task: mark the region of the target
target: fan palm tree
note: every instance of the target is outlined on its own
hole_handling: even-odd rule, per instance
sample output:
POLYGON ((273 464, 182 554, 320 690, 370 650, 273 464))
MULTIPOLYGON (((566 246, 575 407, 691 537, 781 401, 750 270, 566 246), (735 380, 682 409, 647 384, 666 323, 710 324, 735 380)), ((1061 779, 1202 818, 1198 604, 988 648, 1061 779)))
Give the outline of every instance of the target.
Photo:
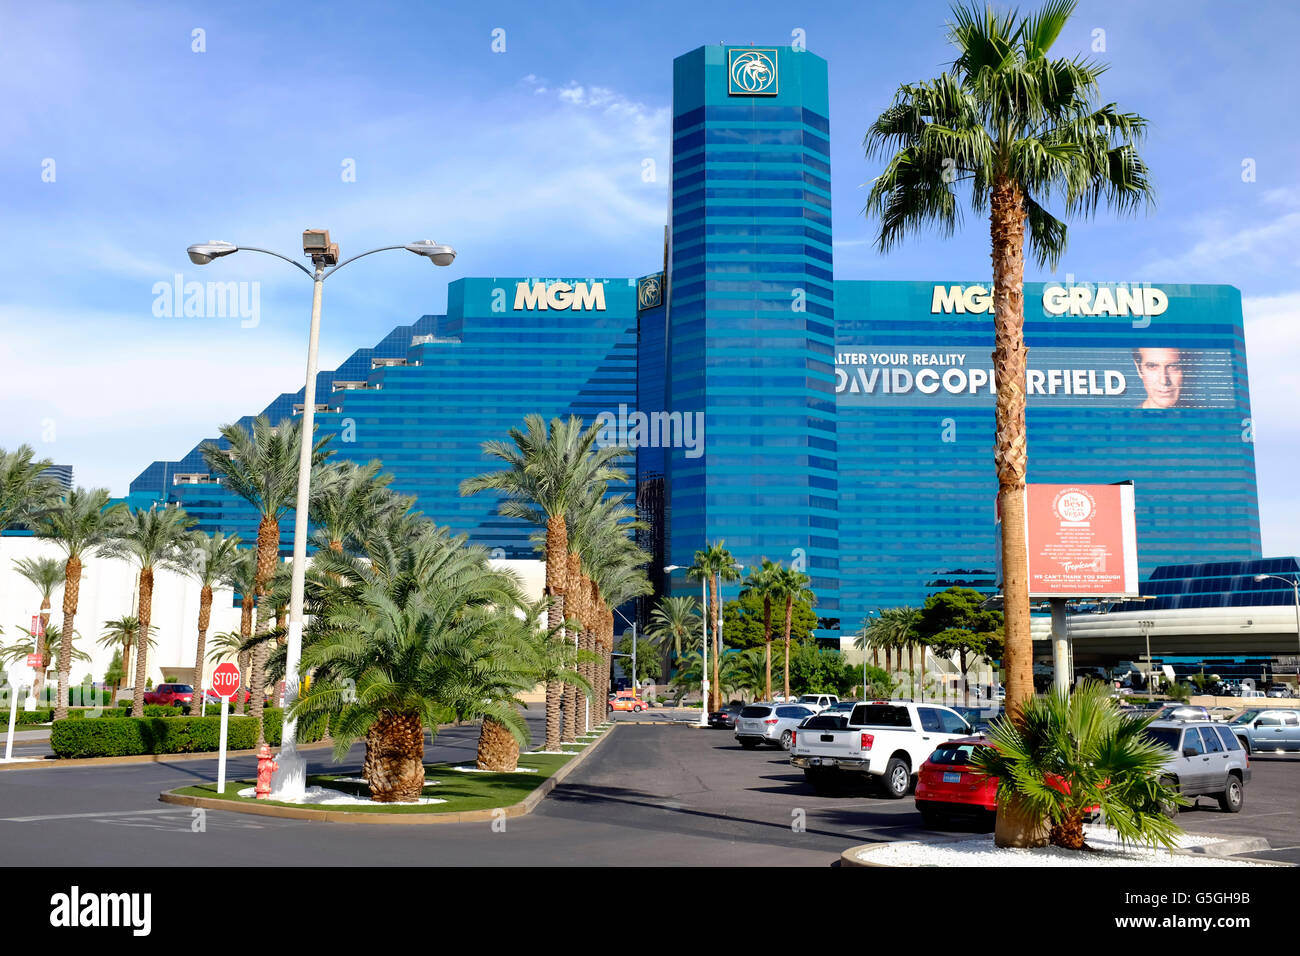
MULTIPOLYGON (((569 551, 567 519, 575 504, 584 498, 592 486, 627 481, 626 473, 615 465, 615 460, 628 452, 624 448, 597 446, 598 424, 585 429, 579 416, 552 419, 548 424, 542 415, 533 414, 526 416, 523 428, 511 428, 508 440, 486 441, 482 447, 485 456, 503 461, 505 468, 466 479, 459 485, 462 497, 492 491, 502 496, 498 508, 500 515, 542 523, 546 530, 544 557, 546 565, 545 595, 549 599, 547 628, 561 628, 567 613, 565 601, 569 551)), ((563 691, 552 686, 548 691, 548 711, 560 704, 551 699, 563 691)))
POLYGON ((790 695, 790 646, 793 618, 793 606, 796 601, 805 602, 811 606, 816 603, 816 594, 810 589, 811 580, 809 576, 792 568, 786 568, 778 563, 771 573, 771 589, 772 597, 775 602, 784 601, 785 606, 784 629, 784 660, 783 695, 788 699, 790 695))
POLYGON ((67 713, 68 674, 72 656, 72 641, 84 559, 96 553, 115 538, 126 514, 125 506, 120 504, 110 506, 108 489, 87 490, 76 487, 42 512, 31 524, 37 536, 52 541, 65 555, 64 569, 63 620, 60 630, 61 635, 55 719, 64 719, 67 713))
MULTIPOLYGON (((149 633, 156 569, 163 568, 184 573, 193 541, 188 531, 196 522, 177 506, 154 506, 134 512, 123 522, 115 537, 102 548, 104 556, 132 562, 139 567, 138 619, 141 633, 149 633)), ((148 660, 147 647, 142 645, 136 656, 132 714, 142 717, 148 660)))
MULTIPOLYGON (((61 667, 61 658, 63 653, 68 653, 69 670, 72 662, 91 663, 91 656, 73 646, 71 640, 65 645, 61 638, 61 630, 58 624, 51 624, 46 633, 50 650, 50 666, 61 667)), ((37 639, 27 628, 18 628, 26 636, 9 645, 0 649, 0 667, 23 659, 28 655, 36 653, 37 639)), ((67 708, 67 698, 65 694, 64 705, 67 708)), ((81 636, 73 634, 73 640, 81 636)))
POLYGON ((201 584, 198 616, 195 667, 192 681, 195 691, 191 704, 191 715, 203 713, 203 684, 206 640, 210 619, 214 586, 224 585, 243 555, 239 548, 241 540, 238 536, 228 536, 219 531, 209 534, 197 530, 191 534, 185 572, 201 584))
POLYGON ((1144 733, 1153 716, 1130 716, 1121 714, 1104 683, 1089 680, 1071 694, 1057 690, 1042 698, 1033 698, 1016 714, 994 721, 989 730, 994 746, 975 749, 970 762, 979 771, 998 780, 999 797, 1013 792, 1022 801, 1039 830, 1043 822, 1049 826, 1046 843, 1076 851, 1085 848, 1083 825, 1088 809, 1100 805, 1108 827, 1113 828, 1122 842, 1176 848, 1180 828, 1165 812, 1185 801, 1163 777, 1170 751, 1144 733))
POLYGON ((61 494, 57 481, 44 473, 53 463, 47 459, 35 459, 35 451, 25 443, 12 452, 0 449, 0 532, 17 527, 30 527, 44 509, 55 504, 61 494))
POLYGON ((1066 247, 1067 226, 1048 212, 1045 203, 1059 200, 1066 214, 1091 216, 1102 202, 1126 213, 1154 200, 1147 169, 1136 148, 1149 125, 1143 117, 1098 101, 1099 77, 1105 66, 1082 58, 1053 58, 1048 55, 1076 6, 1074 0, 1048 0, 1037 13, 998 15, 983 5, 953 6, 948 35, 957 55, 950 69, 935 79, 900 86, 893 103, 875 120, 864 138, 868 156, 888 157, 885 171, 873 181, 866 212, 879 218, 878 247, 883 253, 928 225, 952 235, 960 218, 958 183, 969 183, 971 210, 989 217, 992 243, 996 412, 994 459, 999 487, 1006 624, 1007 709, 1014 712, 1034 696, 1024 506, 1027 448, 1025 426, 1026 349, 1023 336, 1025 239, 1038 265, 1055 268, 1066 247))
MULTIPOLYGON (((132 673, 130 666, 132 650, 135 648, 140 629, 140 619, 132 614, 103 622, 104 632, 96 643, 100 646, 116 648, 120 647, 122 658, 122 669, 117 690, 123 689, 128 675, 132 673)), ((149 647, 157 646, 154 636, 158 628, 151 624, 147 643, 149 647)))
POLYGON ((64 583, 64 569, 60 562, 53 558, 43 557, 41 558, 25 558, 14 561, 14 565, 17 572, 37 588, 41 597, 39 612, 40 628, 33 653, 42 655, 42 666, 37 669, 33 683, 33 696, 39 699, 42 691, 47 663, 44 659, 48 638, 47 634, 51 610, 51 601, 54 590, 64 583))
POLYGON ((665 596, 650 613, 650 627, 647 636, 662 649, 664 661, 663 673, 668 674, 673 660, 692 650, 697 649, 702 639, 701 629, 702 621, 698 603, 692 596, 665 596))
POLYGON ((696 580, 708 581, 709 612, 712 629, 713 674, 710 701, 704 704, 713 711, 721 706, 721 688, 717 685, 721 665, 719 589, 720 581, 737 581, 740 576, 734 556, 725 547, 725 541, 720 541, 709 544, 705 549, 696 551, 693 565, 688 569, 688 576, 696 580))
MULTIPOLYGON (((256 548, 256 571, 253 594, 257 603, 256 627, 261 633, 269 629, 272 615, 260 605, 269 588, 279 560, 280 522, 295 505, 302 437, 302 419, 285 419, 273 427, 265 416, 257 416, 250 429, 238 424, 224 425, 220 435, 228 447, 210 441, 202 444, 200 450, 206 465, 225 487, 254 506, 260 516, 256 548)), ((263 742, 264 667, 267 645, 262 641, 253 654, 249 681, 252 715, 258 719, 258 743, 263 742)), ((314 444, 311 459, 313 468, 327 459, 329 435, 314 444)))
POLYGON ((771 700, 772 696, 771 679, 772 603, 776 585, 776 578, 780 565, 762 557, 760 567, 750 569, 745 585, 741 592, 742 597, 752 594, 762 599, 764 611, 764 643, 765 677, 763 685, 764 700, 771 700))

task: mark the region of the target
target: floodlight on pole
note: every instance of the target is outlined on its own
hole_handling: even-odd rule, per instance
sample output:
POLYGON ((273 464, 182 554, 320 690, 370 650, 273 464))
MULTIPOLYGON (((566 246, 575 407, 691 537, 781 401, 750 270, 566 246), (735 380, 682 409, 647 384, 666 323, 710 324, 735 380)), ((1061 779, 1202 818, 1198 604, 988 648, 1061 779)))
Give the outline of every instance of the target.
POLYGON ((211 240, 206 243, 193 244, 187 248, 187 253, 192 263, 196 265, 207 265, 214 259, 239 251, 239 247, 231 243, 218 240, 211 240))

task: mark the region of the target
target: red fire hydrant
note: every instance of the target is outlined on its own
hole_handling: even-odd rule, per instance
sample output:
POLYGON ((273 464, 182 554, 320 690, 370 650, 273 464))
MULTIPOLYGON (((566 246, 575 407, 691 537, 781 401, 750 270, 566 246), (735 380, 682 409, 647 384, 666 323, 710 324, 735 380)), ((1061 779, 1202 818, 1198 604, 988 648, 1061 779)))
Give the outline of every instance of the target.
POLYGON ((257 780, 255 790, 256 799, 264 799, 270 796, 272 788, 271 780, 273 772, 278 768, 278 764, 271 752, 268 744, 263 743, 257 754, 258 762, 257 780))

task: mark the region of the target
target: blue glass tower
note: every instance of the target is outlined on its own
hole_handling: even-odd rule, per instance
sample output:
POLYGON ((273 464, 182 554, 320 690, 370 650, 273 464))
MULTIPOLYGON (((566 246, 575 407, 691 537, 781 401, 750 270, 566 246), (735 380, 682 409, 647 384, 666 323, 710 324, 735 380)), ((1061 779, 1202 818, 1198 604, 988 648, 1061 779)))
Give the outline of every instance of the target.
POLYGON ((823 616, 838 617, 837 462, 827 64, 811 53, 786 47, 708 47, 689 52, 674 61, 671 223, 666 398, 672 410, 704 414, 705 454, 695 457, 673 448, 667 456, 668 553, 672 564, 689 566, 696 550, 718 539, 747 567, 765 557, 799 567, 811 576, 823 616))

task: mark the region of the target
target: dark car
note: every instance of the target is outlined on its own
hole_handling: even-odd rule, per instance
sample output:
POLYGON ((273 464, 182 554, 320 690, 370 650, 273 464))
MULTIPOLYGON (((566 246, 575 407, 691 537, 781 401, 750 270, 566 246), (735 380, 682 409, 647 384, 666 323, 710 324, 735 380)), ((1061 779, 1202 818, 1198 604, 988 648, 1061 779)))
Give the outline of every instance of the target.
POLYGON ((734 729, 736 720, 745 705, 739 702, 731 702, 710 713, 708 719, 708 723, 710 727, 726 729, 734 729))

